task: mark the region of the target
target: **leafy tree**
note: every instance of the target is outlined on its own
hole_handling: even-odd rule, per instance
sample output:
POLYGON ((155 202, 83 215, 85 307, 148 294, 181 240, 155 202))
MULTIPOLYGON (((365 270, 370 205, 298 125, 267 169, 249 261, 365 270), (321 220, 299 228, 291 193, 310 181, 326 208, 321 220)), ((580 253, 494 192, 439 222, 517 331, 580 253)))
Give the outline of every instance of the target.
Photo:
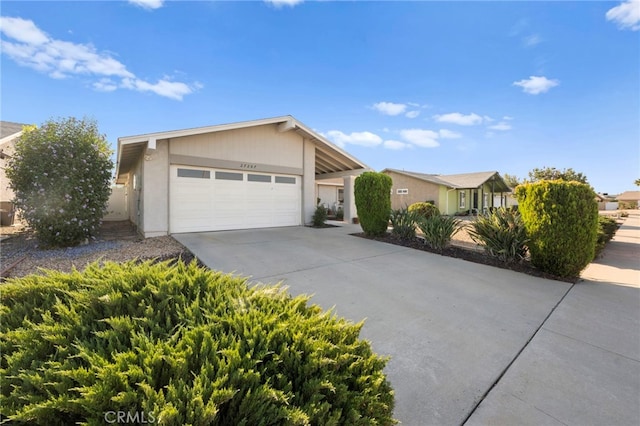
POLYGON ((502 175, 503 179, 507 185, 511 188, 514 188, 520 184, 523 183, 521 179, 520 180, 517 176, 506 173, 502 175))
POLYGON ((636 186, 640 186, 640 179, 636 179, 634 183, 635 183, 636 186))
POLYGON ((575 171, 571 168, 560 170, 553 167, 545 167, 541 169, 536 168, 529 172, 529 179, 531 182, 535 182, 543 180, 553 180, 576 181, 582 183, 588 184, 586 176, 582 173, 575 171))
POLYGON ((104 135, 100 134, 95 120, 67 118, 47 121, 40 127, 25 128, 23 133, 16 143, 15 152, 8 164, 6 173, 15 194, 14 202, 29 226, 34 229, 38 238, 43 244, 51 246, 67 246, 74 245, 94 235, 99 228, 110 194, 110 180, 113 164, 110 158, 111 151, 104 135))

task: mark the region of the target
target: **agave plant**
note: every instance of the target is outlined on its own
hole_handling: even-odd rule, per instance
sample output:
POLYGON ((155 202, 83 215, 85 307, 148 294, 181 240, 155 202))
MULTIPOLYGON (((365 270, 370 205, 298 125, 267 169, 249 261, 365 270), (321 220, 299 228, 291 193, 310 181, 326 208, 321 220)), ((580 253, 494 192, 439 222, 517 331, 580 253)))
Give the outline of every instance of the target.
POLYGON ((501 207, 495 210, 490 214, 478 216, 476 220, 470 224, 469 236, 477 243, 483 245, 485 250, 488 254, 508 263, 520 261, 525 258, 527 251, 527 243, 529 242, 523 221, 520 215, 517 211, 513 211, 501 207))
POLYGON ((407 207, 399 209, 392 210, 390 214, 390 220, 392 227, 392 234, 402 239, 411 239, 415 238, 416 232, 416 222, 419 220, 420 216, 419 212, 411 211, 407 207))
POLYGON ((426 218, 420 218, 417 223, 418 227, 424 235, 425 241, 430 247, 436 250, 441 251, 448 246, 452 238, 459 230, 461 226, 461 221, 451 216, 436 215, 426 218))

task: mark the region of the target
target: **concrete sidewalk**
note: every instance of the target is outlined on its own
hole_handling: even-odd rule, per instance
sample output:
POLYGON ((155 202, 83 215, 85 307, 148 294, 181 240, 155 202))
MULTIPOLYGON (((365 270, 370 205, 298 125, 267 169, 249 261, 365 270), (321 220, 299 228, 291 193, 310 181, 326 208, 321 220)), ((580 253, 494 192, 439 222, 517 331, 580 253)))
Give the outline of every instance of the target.
POLYGON ((582 275, 583 281, 573 286, 533 338, 469 419, 466 425, 640 425, 640 214, 636 210, 625 222, 605 249, 601 257, 588 266, 582 275))

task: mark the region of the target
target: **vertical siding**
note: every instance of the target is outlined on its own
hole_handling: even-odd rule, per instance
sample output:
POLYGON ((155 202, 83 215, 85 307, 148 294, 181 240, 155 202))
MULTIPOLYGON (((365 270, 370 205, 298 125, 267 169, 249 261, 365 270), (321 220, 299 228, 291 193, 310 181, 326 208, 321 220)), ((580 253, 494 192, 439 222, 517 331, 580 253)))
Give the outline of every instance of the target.
POLYGON ((299 168, 303 168, 303 145, 302 137, 293 131, 283 132, 278 132, 277 124, 231 130, 171 139, 170 154, 184 155, 224 160, 256 163, 299 168))

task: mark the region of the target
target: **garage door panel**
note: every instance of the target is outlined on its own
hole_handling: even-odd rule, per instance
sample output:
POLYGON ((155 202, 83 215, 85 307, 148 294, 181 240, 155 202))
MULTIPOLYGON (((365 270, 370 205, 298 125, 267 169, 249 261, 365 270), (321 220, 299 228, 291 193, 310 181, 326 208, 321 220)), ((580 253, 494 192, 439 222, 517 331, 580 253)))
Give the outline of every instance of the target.
POLYGON ((241 171, 182 166, 171 166, 170 195, 170 233, 257 228, 279 226, 295 226, 301 224, 301 180, 299 176, 275 175, 245 172, 241 171), (182 169, 180 177, 177 172, 178 168, 182 169), (237 180, 241 174, 243 180, 237 180))

